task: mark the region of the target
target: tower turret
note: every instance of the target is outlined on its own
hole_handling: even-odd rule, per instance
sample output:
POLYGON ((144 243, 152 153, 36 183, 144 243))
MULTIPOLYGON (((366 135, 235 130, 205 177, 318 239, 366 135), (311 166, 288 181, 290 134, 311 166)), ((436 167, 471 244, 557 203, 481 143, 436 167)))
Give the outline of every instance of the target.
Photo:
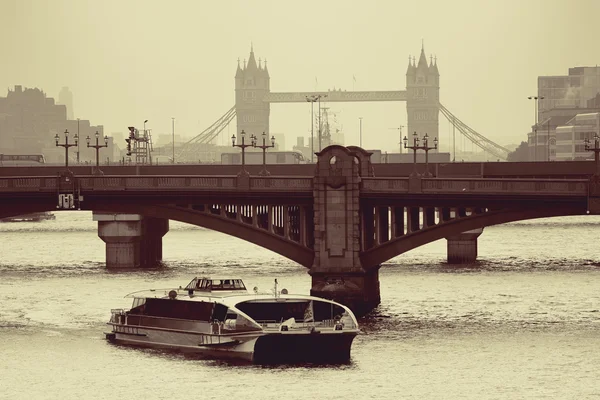
POLYGON ((417 133, 420 138, 427 133, 430 138, 437 137, 439 141, 439 74, 436 63, 434 65, 433 60, 428 65, 423 44, 417 65, 411 68, 409 62, 409 70, 407 70, 406 84, 407 96, 407 118, 408 134, 417 133))
POLYGON ((238 65, 235 78, 236 105, 237 135, 243 130, 248 134, 253 134, 257 136, 264 132, 269 135, 269 126, 270 104, 263 101, 266 94, 270 92, 270 79, 266 67, 262 68, 261 61, 257 65, 252 44, 248 63, 244 62, 243 68, 238 65))
POLYGON ((412 59, 410 55, 409 57, 409 61, 406 73, 407 81, 407 85, 409 81, 410 81, 414 83, 416 71, 416 69, 413 63, 412 64, 412 59))

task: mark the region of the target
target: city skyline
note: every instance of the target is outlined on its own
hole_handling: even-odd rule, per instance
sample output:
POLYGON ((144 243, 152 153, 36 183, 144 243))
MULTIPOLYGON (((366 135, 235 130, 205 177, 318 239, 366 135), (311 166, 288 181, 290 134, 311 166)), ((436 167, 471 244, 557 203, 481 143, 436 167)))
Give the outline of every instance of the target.
MULTIPOLYGON (((272 91, 351 90, 404 90, 409 54, 418 58, 423 39, 427 57, 436 56, 440 74, 440 101, 468 125, 500 145, 517 144, 526 139, 535 112, 527 97, 537 93, 537 76, 564 75, 570 66, 595 66, 600 55, 592 50, 592 39, 585 34, 595 10, 600 11, 600 6, 589 0, 581 0, 575 3, 555 2, 550 8, 545 2, 495 2, 497 7, 466 1, 447 4, 438 1, 433 8, 420 4, 387 2, 345 8, 342 2, 309 3, 286 14, 284 5, 276 2, 231 3, 236 6, 214 5, 209 10, 191 2, 163 6, 141 3, 55 1, 45 4, 23 1, 8 1, 1 4, 2 42, 7 61, 0 76, 0 86, 38 87, 56 99, 63 85, 71 89, 76 116, 104 125, 106 132, 124 132, 128 126, 147 120, 156 134, 171 132, 171 117, 175 117, 179 134, 192 138, 214 122, 234 104, 234 81, 237 59, 248 59, 251 42, 257 58, 268 60, 272 91), (194 18, 208 12, 217 18, 194 18)), ((348 144, 358 144, 359 116, 362 120, 364 148, 398 149, 398 132, 390 129, 407 123, 405 103, 338 103, 330 105, 338 114, 348 144)), ((294 143, 297 136, 309 136, 310 104, 300 105, 272 105, 270 132, 284 132, 288 143, 294 143)), ((448 147, 449 123, 440 117, 440 150, 448 147)), ((236 129, 232 126, 221 136, 230 136, 236 129)))

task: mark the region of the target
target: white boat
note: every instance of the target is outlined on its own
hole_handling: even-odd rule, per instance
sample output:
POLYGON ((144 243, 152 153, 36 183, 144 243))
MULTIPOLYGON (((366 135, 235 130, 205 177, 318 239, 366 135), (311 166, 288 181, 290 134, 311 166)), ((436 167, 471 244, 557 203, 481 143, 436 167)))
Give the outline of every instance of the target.
POLYGON ((249 293, 241 279, 213 279, 195 277, 185 288, 153 290, 133 293, 125 297, 133 297, 133 305, 130 310, 112 309, 109 324, 113 331, 106 333, 107 339, 116 343, 197 353, 213 358, 237 358, 259 363, 298 362, 349 362, 352 341, 359 332, 357 319, 348 307, 333 301, 313 296, 288 294, 287 289, 277 290, 277 279, 271 294, 259 294, 257 288, 249 293))

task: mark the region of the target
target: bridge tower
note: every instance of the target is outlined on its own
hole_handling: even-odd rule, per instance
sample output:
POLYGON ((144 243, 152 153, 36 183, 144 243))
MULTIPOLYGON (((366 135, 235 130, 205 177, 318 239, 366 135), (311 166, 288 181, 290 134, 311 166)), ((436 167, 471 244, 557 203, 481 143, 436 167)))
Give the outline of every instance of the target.
POLYGON ((407 110, 407 123, 408 129, 407 136, 412 135, 415 131, 421 138, 426 132, 430 138, 437 137, 440 141, 439 132, 439 72, 437 66, 437 60, 434 61, 432 56, 429 65, 426 58, 423 45, 417 65, 415 59, 410 57, 406 75, 406 86, 407 96, 406 100, 407 110))
POLYGON ((243 67, 240 66, 239 59, 235 79, 235 106, 237 121, 237 129, 236 136, 243 130, 248 134, 260 135, 264 132, 269 135, 269 127, 270 103, 262 101, 266 94, 270 92, 270 78, 266 60, 262 63, 260 58, 258 64, 256 63, 252 45, 248 62, 244 61, 243 67))

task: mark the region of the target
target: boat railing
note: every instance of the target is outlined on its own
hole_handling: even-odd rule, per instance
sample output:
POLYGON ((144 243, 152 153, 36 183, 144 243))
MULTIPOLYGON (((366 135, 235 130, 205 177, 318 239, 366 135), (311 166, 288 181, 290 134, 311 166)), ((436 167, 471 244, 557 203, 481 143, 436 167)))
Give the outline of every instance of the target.
POLYGON ((125 324, 126 320, 126 313, 124 309, 111 309, 111 315, 110 322, 112 323, 116 323, 125 324))
MULTIPOLYGON (((357 329, 356 325, 352 322, 342 322, 338 320, 332 319, 325 319, 327 320, 317 321, 318 322, 297 320, 293 324, 287 328, 291 329, 295 329, 302 330, 314 328, 334 328, 336 324, 340 324, 344 327, 348 329, 357 329)), ((279 329, 284 321, 270 320, 256 320, 257 323, 265 329, 279 329)))

